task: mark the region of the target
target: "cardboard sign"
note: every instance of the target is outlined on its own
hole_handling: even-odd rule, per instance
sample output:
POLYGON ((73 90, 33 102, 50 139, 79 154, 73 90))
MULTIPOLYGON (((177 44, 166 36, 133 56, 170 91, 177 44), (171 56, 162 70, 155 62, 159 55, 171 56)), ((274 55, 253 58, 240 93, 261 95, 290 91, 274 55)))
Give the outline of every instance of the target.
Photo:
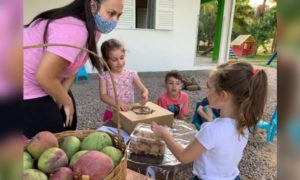
MULTIPOLYGON (((145 106, 150 108, 150 109, 155 111, 150 114, 145 114, 147 115, 141 114, 136 114, 135 112, 131 111, 126 112, 122 111, 120 111, 121 128, 125 130, 126 132, 130 134, 138 123, 146 123, 150 124, 153 121, 161 125, 166 125, 170 127, 172 127, 173 123, 174 115, 173 113, 151 102, 147 102, 145 106)), ((113 114, 113 121, 116 125, 117 124, 116 119, 116 111, 114 111, 113 114)))

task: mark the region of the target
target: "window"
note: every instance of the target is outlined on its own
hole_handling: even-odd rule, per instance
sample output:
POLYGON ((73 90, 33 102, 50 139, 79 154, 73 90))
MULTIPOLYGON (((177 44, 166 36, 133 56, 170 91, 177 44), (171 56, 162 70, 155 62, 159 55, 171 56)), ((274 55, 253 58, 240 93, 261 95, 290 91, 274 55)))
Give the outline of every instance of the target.
POLYGON ((155 27, 155 0, 136 0, 136 28, 154 29, 155 27))
POLYGON ((174 5, 174 0, 125 0, 123 14, 120 18, 120 20, 118 24, 118 28, 123 29, 134 29, 138 28, 149 29, 154 29, 171 30, 173 29, 174 5))

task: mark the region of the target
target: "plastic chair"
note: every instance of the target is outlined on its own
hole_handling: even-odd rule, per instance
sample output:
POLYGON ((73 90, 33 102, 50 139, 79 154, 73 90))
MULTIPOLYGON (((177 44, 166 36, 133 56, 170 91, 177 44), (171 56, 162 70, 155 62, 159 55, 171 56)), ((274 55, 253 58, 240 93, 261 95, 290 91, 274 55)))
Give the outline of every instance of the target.
POLYGON ((239 61, 238 60, 238 57, 234 52, 231 47, 229 50, 229 57, 228 61, 232 63, 235 62, 239 61))
POLYGON ((87 80, 89 80, 88 74, 85 68, 85 66, 82 66, 78 72, 75 79, 75 83, 77 83, 80 77, 83 77, 87 80))
POLYGON ((273 141, 275 136, 277 132, 277 112, 278 110, 277 105, 275 109, 275 110, 270 121, 271 122, 267 122, 262 120, 261 119, 257 125, 258 128, 265 129, 267 134, 266 140, 268 144, 273 141))

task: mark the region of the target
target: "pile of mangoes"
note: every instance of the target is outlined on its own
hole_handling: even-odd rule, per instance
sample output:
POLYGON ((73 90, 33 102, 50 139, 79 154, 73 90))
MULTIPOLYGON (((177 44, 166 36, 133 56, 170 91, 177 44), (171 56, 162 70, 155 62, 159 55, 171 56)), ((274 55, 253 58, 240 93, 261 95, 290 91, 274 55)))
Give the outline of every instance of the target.
POLYGON ((23 153, 23 166, 24 170, 23 175, 23 180, 78 180, 100 180, 106 177, 120 162, 123 156, 123 152, 113 146, 113 142, 110 136, 104 132, 93 132, 82 140, 82 143, 76 136, 69 136, 65 137, 59 141, 52 132, 43 131, 34 136, 27 145, 23 153))

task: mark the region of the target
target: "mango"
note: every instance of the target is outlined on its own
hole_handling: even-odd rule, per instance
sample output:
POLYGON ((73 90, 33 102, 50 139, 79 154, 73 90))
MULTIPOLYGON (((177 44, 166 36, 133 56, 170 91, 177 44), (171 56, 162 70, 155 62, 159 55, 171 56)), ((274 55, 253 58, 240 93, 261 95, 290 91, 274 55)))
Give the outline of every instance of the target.
POLYGON ((72 156, 78 151, 79 151, 81 142, 80 141, 77 137, 73 136, 69 136, 64 138, 62 138, 64 139, 60 142, 59 147, 64 150, 67 155, 70 160, 72 156))
POLYGON ((107 155, 113 160, 115 168, 118 164, 119 164, 123 156, 123 155, 122 151, 112 146, 108 146, 104 148, 103 148, 101 152, 102 152, 107 155))
POLYGON ((69 167, 71 167, 72 168, 76 162, 80 159, 81 156, 88 152, 87 150, 83 150, 83 151, 76 152, 71 158, 69 165, 69 167))
POLYGON ((52 147, 58 147, 58 141, 54 134, 50 133, 52 132, 45 131, 41 131, 43 132, 40 132, 33 137, 30 142, 26 147, 28 152, 36 159, 38 159, 43 152, 48 149, 52 147))
POLYGON ((49 180, 73 180, 73 173, 71 169, 67 167, 62 167, 58 169, 52 174, 51 173, 49 180))
POLYGON ((33 160, 29 153, 27 152, 23 152, 23 168, 24 170, 28 169, 32 169, 33 167, 33 160))
POLYGON ((48 180, 48 179, 46 175, 47 174, 45 174, 39 170, 35 169, 26 169, 25 171, 24 169, 23 176, 23 180, 48 180))
POLYGON ((47 173, 52 173, 56 170, 61 167, 67 166, 68 164, 68 158, 66 154, 62 149, 55 147, 54 147, 46 150, 40 157, 38 161, 38 168, 44 172, 47 173))
POLYGON ((80 180, 82 180, 85 176, 89 176, 89 180, 101 180, 105 178, 113 169, 113 162, 110 157, 103 153, 98 151, 89 151, 80 158, 75 164, 73 168, 73 172, 75 179, 80 180))
POLYGON ((103 132, 96 132, 92 133, 86 137, 84 139, 82 143, 81 144, 81 150, 92 150, 101 151, 104 147, 108 146, 112 146, 112 141, 111 137, 107 134, 103 132))

